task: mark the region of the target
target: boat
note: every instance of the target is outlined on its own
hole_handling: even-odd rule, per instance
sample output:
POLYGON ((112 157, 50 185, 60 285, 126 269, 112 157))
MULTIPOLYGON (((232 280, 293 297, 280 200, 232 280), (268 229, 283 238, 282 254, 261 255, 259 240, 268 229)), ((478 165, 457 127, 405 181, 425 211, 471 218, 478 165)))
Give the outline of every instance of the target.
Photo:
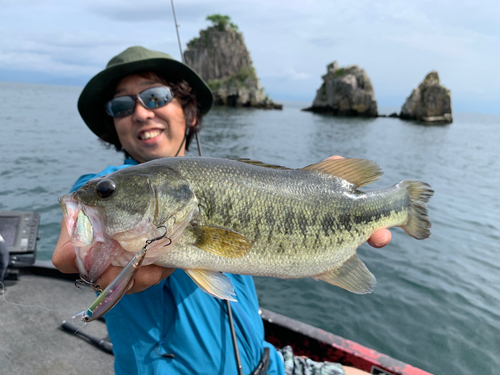
MULTIPOLYGON (((36 260, 36 248, 27 246, 15 248, 16 244, 30 244, 29 239, 36 239, 39 216, 26 213, 0 212, 0 229, 4 217, 21 217, 12 241, 8 277, 0 287, 0 323, 0 366, 4 374, 48 374, 52 375, 67 374, 114 374, 112 346, 108 339, 106 327, 104 321, 96 321, 81 329, 68 320, 78 308, 87 307, 95 298, 95 292, 88 288, 79 289, 73 285, 79 274, 62 274, 48 261, 36 260), (28 238, 28 242, 21 240, 22 235, 28 238)), ((260 312, 265 328, 265 340, 277 347, 292 346, 295 355, 304 355, 314 360, 336 362, 363 370, 372 374, 393 375, 429 375, 429 373, 354 342, 286 316, 261 308, 260 312)))

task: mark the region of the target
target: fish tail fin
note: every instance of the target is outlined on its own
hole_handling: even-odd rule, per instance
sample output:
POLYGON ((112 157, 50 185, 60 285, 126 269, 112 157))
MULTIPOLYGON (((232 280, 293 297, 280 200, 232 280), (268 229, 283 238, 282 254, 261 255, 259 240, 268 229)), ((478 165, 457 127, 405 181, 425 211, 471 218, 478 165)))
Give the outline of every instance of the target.
POLYGON ((418 181, 405 180, 400 183, 408 191, 410 202, 408 209, 408 220, 406 224, 401 226, 407 234, 417 239, 425 239, 429 237, 431 233, 430 230, 431 224, 429 220, 427 208, 427 203, 434 193, 434 192, 428 184, 418 181))

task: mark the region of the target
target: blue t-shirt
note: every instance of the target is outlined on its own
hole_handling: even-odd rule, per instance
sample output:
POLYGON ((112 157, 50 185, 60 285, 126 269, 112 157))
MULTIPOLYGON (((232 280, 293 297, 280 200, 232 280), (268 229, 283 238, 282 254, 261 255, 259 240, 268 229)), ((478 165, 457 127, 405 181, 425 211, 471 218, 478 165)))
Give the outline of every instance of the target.
MULTIPOLYGON (((106 314, 106 322, 115 357, 115 371, 117 375, 126 374, 205 374, 209 375, 237 373, 233 346, 226 308, 226 302, 213 297, 200 290, 183 270, 178 269, 168 278, 142 292, 124 296, 118 304, 106 314), (173 354, 174 358, 162 356, 162 354, 173 354)), ((232 280, 238 302, 231 302, 239 352, 244 374, 249 374, 256 368, 261 358, 265 347, 270 347, 270 358, 269 375, 284 375, 284 365, 280 356, 272 345, 264 341, 264 327, 260 316, 257 296, 252 276, 225 274, 232 280)), ((80 177, 74 185, 71 191, 75 191, 90 179, 107 174, 138 163, 132 159, 126 159, 124 165, 108 167, 98 174, 88 174, 80 177)))

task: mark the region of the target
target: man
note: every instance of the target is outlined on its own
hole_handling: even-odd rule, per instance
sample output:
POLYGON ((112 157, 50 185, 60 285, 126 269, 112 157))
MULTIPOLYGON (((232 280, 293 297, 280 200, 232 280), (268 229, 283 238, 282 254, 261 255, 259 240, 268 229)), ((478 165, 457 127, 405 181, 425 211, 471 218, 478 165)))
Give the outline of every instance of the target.
MULTIPOLYGON (((92 131, 102 139, 125 153, 125 165, 112 166, 97 174, 84 175, 73 185, 72 192, 92 178, 110 173, 119 169, 163 157, 183 156, 193 136, 202 126, 202 116, 210 110, 213 100, 211 91, 199 76, 187 66, 162 53, 139 47, 131 47, 109 61, 106 69, 91 79, 81 94, 78 105, 81 116, 92 131)), ((106 316, 106 322, 115 353, 115 370, 117 374, 230 374, 237 373, 225 304, 200 290, 184 273, 153 265, 140 267, 128 294, 106 316)), ((251 276, 229 275, 239 302, 232 304, 238 346, 244 373, 249 374, 259 366, 265 347, 269 348, 269 374, 284 374, 284 364, 281 356, 271 345, 263 341, 263 326, 258 311, 258 301, 251 276)), ((77 272, 75 253, 66 228, 62 224, 60 237, 53 256, 53 263, 63 272, 77 272)), ((104 288, 119 274, 121 268, 110 266, 96 283, 104 288)), ((390 241, 390 232, 383 230, 375 234, 370 240, 373 246, 382 247, 390 241)), ((342 374, 342 369, 336 371, 331 374, 342 374)))

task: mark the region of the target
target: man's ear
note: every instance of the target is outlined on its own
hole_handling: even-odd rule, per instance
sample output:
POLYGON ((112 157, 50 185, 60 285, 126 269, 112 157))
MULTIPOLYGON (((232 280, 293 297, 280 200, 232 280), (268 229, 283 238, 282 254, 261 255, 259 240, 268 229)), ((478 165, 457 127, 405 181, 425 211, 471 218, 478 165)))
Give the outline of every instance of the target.
POLYGON ((190 128, 193 128, 196 124, 197 123, 197 119, 195 118, 194 117, 190 126, 190 128))

